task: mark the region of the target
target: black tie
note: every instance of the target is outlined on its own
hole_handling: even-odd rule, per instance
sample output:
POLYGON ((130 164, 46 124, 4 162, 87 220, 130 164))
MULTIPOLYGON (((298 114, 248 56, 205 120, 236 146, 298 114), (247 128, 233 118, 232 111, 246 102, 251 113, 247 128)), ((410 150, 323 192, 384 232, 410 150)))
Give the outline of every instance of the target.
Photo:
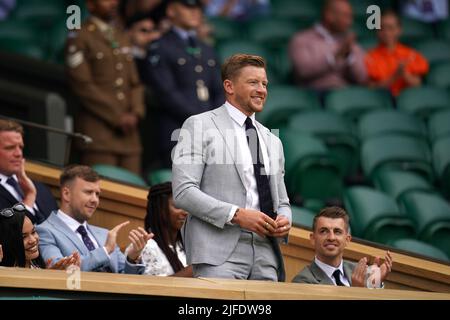
POLYGON ((248 116, 245 122, 247 139, 252 157, 253 163, 254 173, 257 185, 257 189, 259 197, 260 211, 275 219, 276 215, 273 211, 273 203, 268 176, 266 175, 263 160, 262 154, 260 148, 260 142, 256 130, 251 120, 248 116))
POLYGON ((17 192, 19 196, 21 201, 23 200, 24 196, 23 192, 18 183, 13 177, 9 177, 6 182, 11 186, 13 187, 16 192, 17 192))
POLYGON ((334 274, 332 274, 335 280, 337 286, 346 286, 341 282, 340 277, 340 271, 341 270, 337 269, 332 273, 334 274))
POLYGON ((87 231, 83 225, 80 225, 77 230, 81 235, 84 243, 90 252, 91 251, 95 249, 95 246, 91 239, 89 237, 87 231))

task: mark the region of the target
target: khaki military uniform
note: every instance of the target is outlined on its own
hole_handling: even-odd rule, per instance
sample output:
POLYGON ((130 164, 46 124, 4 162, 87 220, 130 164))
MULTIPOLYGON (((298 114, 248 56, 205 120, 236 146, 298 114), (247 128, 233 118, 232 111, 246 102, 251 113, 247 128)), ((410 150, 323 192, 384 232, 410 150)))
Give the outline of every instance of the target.
MULTIPOLYGON (((82 107, 75 121, 76 130, 93 138, 94 142, 87 145, 78 145, 84 153, 100 154, 105 153, 119 157, 133 157, 140 160, 141 146, 138 128, 129 134, 124 134, 120 127, 120 121, 123 114, 127 112, 132 112, 142 119, 144 115, 144 102, 143 91, 132 55, 130 41, 126 33, 118 28, 113 28, 96 17, 90 17, 82 26, 80 30, 69 34, 66 46, 66 68, 71 89, 81 99, 82 107)), ((118 161, 115 165, 121 165, 118 161)))

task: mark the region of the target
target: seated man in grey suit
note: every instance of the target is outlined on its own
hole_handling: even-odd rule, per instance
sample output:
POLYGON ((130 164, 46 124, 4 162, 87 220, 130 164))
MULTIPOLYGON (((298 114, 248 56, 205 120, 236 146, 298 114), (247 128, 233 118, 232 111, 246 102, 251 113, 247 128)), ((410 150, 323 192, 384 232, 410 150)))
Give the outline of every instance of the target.
POLYGON ((128 224, 128 221, 120 224, 109 231, 105 229, 90 225, 86 222, 91 218, 99 204, 100 187, 98 174, 88 166, 75 165, 65 168, 60 177, 61 205, 60 209, 51 213, 47 220, 36 228, 40 238, 40 250, 44 260, 51 258, 56 262, 63 257, 70 255, 77 250, 81 257, 81 271, 90 271, 141 274, 144 270, 144 266, 140 260, 140 255, 147 242, 152 236, 142 228, 130 231, 129 236, 131 243, 129 247, 127 257, 121 252, 116 243, 117 235, 121 228, 128 224))
POLYGON ((284 267, 278 241, 286 239, 291 225, 291 210, 284 182, 284 158, 281 140, 255 120, 255 112, 262 111, 267 95, 267 78, 264 59, 258 56, 242 54, 236 54, 227 59, 222 68, 222 77, 226 100, 224 105, 216 109, 188 118, 183 125, 173 158, 173 195, 176 206, 189 212, 182 234, 185 245, 188 264, 192 264, 194 277, 211 277, 256 280, 284 281, 284 267))
POLYGON ((293 282, 302 283, 360 287, 379 288, 392 268, 392 258, 388 250, 385 256, 385 262, 381 265, 379 257, 375 258, 374 264, 369 267, 367 257, 362 258, 357 264, 343 260, 343 253, 345 248, 351 240, 351 236, 349 232, 349 218, 344 209, 337 207, 328 207, 323 209, 320 213, 316 215, 313 221, 313 231, 310 235, 310 239, 315 251, 315 258, 313 262, 302 270, 299 274, 294 277, 293 282))

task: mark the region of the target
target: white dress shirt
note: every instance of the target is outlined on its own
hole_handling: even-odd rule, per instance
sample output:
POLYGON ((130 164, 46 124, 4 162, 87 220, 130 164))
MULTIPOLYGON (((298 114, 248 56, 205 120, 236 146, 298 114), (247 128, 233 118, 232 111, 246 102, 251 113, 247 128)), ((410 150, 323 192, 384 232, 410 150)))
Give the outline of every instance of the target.
MULTIPOLYGON (((225 102, 225 106, 232 120, 235 133, 235 143, 237 148, 232 148, 237 151, 238 154, 234 156, 242 167, 244 172, 244 176, 246 192, 246 201, 245 208, 247 209, 260 210, 259 199, 256 180, 254 173, 253 160, 247 140, 245 125, 245 121, 247 116, 228 102, 225 102)), ((270 173, 269 157, 268 156, 267 148, 255 123, 255 116, 253 113, 250 117, 256 129, 263 158, 264 166, 267 175, 270 173)), ((229 214, 227 222, 231 222, 238 207, 237 206, 233 206, 229 214)))
POLYGON ((340 279, 343 284, 348 287, 350 287, 350 283, 345 274, 343 268, 343 259, 340 264, 340 265, 336 268, 320 261, 316 256, 314 261, 321 270, 329 277, 332 282, 336 285, 336 282, 333 276, 333 274, 337 268, 339 270, 340 272, 340 279))
MULTIPOLYGON (((5 175, 0 173, 0 184, 15 198, 18 202, 22 202, 23 200, 22 198, 17 192, 11 185, 6 182, 9 177, 5 175)), ((35 209, 38 210, 36 203, 34 203, 33 207, 29 207, 28 205, 24 204, 27 210, 33 214, 34 216, 35 214, 35 209)), ((17 181, 18 182, 17 176, 15 174, 11 177, 17 181)))

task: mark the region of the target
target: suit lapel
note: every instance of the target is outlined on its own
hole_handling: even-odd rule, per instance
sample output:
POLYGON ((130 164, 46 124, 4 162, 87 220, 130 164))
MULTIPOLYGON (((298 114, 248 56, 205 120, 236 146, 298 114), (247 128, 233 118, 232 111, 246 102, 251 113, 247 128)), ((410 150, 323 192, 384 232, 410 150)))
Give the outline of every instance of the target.
POLYGON ((334 284, 331 280, 321 268, 314 262, 311 263, 310 268, 311 272, 319 284, 330 285, 334 285, 334 284))
MULTIPOLYGON (((211 118, 218 130, 222 136, 225 145, 228 152, 233 159, 235 167, 237 171, 243 185, 245 188, 245 181, 243 169, 241 164, 242 162, 237 158, 239 153, 234 150, 233 151, 231 147, 227 142, 227 134, 228 130, 234 130, 232 120, 229 115, 226 109, 225 105, 215 110, 213 113, 215 116, 211 118)), ((237 145, 234 145, 234 148, 237 148, 237 145)), ((226 160, 228 158, 224 155, 226 160)))
POLYGON ((2 186, 4 185, 0 185, 0 193, 3 197, 7 199, 7 201, 13 204, 17 203, 18 201, 7 189, 2 186))
POLYGON ((89 252, 86 246, 72 230, 59 218, 55 212, 52 212, 52 213, 47 220, 50 223, 54 226, 56 230, 58 230, 69 240, 77 247, 80 252, 84 254, 88 254, 89 252))
POLYGON ((343 263, 343 267, 344 273, 350 284, 350 286, 352 286, 352 282, 351 280, 353 272, 355 265, 349 262, 344 261, 343 263))

